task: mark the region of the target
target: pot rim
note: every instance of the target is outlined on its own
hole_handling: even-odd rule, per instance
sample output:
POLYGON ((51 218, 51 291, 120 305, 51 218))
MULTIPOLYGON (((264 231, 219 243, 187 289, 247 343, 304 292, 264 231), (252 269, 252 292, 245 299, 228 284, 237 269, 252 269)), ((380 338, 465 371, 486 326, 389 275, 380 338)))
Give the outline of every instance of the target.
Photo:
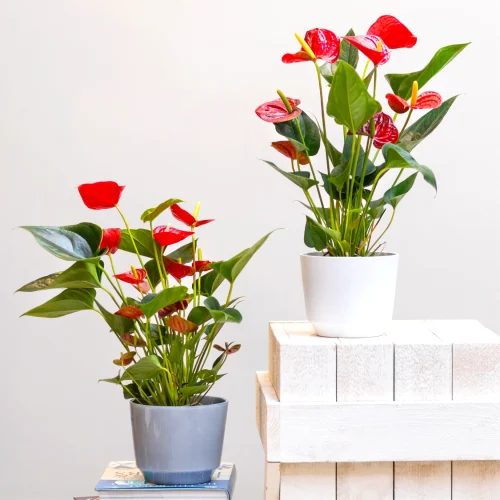
POLYGON ((132 399, 130 399, 130 406, 134 405, 138 407, 145 407, 153 409, 155 412, 157 408, 161 410, 166 409, 174 411, 182 411, 199 410, 221 406, 228 406, 228 400, 224 398, 216 396, 206 396, 202 399, 208 398, 212 398, 220 401, 214 403, 205 405, 191 406, 187 405, 181 406, 172 406, 146 405, 139 403, 132 399))
POLYGON ((300 255, 301 258, 316 258, 320 257, 321 258, 330 257, 336 259, 358 259, 375 258, 395 257, 399 257, 399 253, 393 252, 376 252, 374 255, 361 257, 359 256, 337 256, 323 255, 322 252, 316 252, 309 252, 301 254, 300 255))

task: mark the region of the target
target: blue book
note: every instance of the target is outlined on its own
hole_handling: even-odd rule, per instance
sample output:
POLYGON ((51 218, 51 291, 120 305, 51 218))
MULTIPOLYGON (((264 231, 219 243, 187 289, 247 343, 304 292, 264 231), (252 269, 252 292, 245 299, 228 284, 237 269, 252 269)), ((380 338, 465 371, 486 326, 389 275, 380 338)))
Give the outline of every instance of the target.
POLYGON ((222 463, 220 467, 214 471, 210 482, 196 485, 174 485, 170 486, 158 485, 145 482, 142 474, 133 461, 110 462, 101 479, 97 484, 95 490, 100 494, 100 500, 127 500, 131 499, 150 500, 176 499, 191 500, 231 500, 236 480, 236 469, 232 463, 222 463))

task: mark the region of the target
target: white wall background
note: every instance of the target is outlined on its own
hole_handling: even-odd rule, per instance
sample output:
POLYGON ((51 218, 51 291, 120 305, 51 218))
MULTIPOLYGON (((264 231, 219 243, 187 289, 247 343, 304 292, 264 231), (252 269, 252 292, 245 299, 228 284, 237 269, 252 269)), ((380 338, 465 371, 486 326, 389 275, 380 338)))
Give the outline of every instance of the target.
POLYGON ((112 179, 127 185, 121 205, 135 225, 142 210, 170 196, 203 202, 201 216, 216 217, 217 223, 200 230, 207 258, 227 258, 274 227, 287 228, 275 234, 239 280, 236 293, 248 296, 242 308, 246 320, 240 328, 228 329, 226 337, 243 342, 243 350, 227 364, 231 374, 220 382, 217 392, 231 400, 224 458, 236 462, 240 472, 236 500, 262 499, 263 456, 254 423, 254 371, 267 367, 267 321, 304 319, 298 255, 302 250, 302 207, 291 203, 300 193, 256 158, 280 159, 267 145, 275 138, 274 128, 259 121, 252 111, 260 103, 274 98, 276 87, 302 99, 304 109, 318 113, 314 68, 307 64, 284 66, 280 61, 281 54, 298 48, 292 33, 322 26, 343 34, 351 25, 362 33, 380 14, 391 13, 407 23, 420 38, 414 50, 396 52, 382 72, 406 72, 423 66, 440 45, 470 41, 474 43, 428 86, 447 97, 462 93, 441 128, 414 152, 419 160, 435 169, 440 187, 437 199, 423 182, 402 203, 399 216, 390 233, 387 248, 401 253, 396 318, 477 318, 500 331, 498 243, 498 73, 496 62, 499 48, 496 9, 491 1, 457 2, 449 0, 328 2, 309 0, 198 1, 66 0, 2 0, 0 16, 0 125, 2 270, 1 291, 2 315, 0 425, 0 497, 11 500, 64 500, 79 494, 90 494, 107 461, 133 457, 127 404, 115 387, 97 383, 97 379, 115 374, 112 360, 119 348, 96 314, 84 313, 53 321, 17 316, 45 299, 39 294, 13 295, 13 290, 32 279, 66 267, 39 248, 29 236, 14 227, 25 224, 56 225, 91 220, 103 226, 120 225, 113 211, 89 212, 80 201, 75 187, 83 182, 112 179))

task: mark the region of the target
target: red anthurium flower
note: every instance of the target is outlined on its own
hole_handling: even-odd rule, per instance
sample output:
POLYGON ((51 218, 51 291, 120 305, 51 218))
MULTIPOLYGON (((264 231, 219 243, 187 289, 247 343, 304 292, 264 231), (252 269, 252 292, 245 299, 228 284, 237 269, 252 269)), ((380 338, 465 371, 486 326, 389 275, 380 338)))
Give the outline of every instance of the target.
POLYGON ((354 46, 368 58, 372 61, 375 66, 384 64, 389 60, 390 56, 389 48, 385 45, 380 37, 375 35, 359 35, 355 36, 346 36, 345 39, 354 46))
POLYGON ((115 278, 119 280, 133 285, 137 285, 143 282, 146 278, 147 274, 146 270, 140 268, 135 270, 135 274, 132 270, 124 273, 114 275, 115 278))
POLYGON ((386 96, 389 106, 395 113, 402 114, 406 113, 410 108, 409 103, 404 99, 392 93, 388 93, 386 96))
POLYGON ((144 315, 142 311, 138 307, 131 305, 126 305, 128 306, 124 306, 114 313, 116 315, 122 316, 133 320, 137 319, 143 316, 144 315))
POLYGON ((121 336, 121 338, 126 345, 137 347, 144 347, 147 345, 146 342, 137 336, 133 334, 129 333, 126 333, 121 336))
POLYGON ((113 363, 119 366, 126 366, 132 363, 133 359, 136 354, 136 352, 128 352, 124 353, 120 353, 120 358, 118 359, 113 360, 113 363))
POLYGON ((301 50, 294 54, 285 54, 282 58, 282 63, 294 63, 320 59, 333 64, 338 59, 340 52, 340 39, 332 32, 326 29, 317 28, 307 31, 304 40, 311 49, 315 57, 311 58, 309 54, 303 50, 301 50))
POLYGON ((173 304, 162 309, 158 312, 159 317, 162 318, 166 317, 173 313, 178 311, 185 310, 189 304, 190 300, 191 301, 190 297, 189 299, 184 299, 173 304))
POLYGON ((390 59, 390 49, 407 48, 413 47, 418 39, 398 20, 394 16, 384 15, 379 18, 368 30, 367 35, 349 36, 343 37, 349 42, 357 48, 377 66, 384 64, 390 59))
POLYGON ((303 152, 298 153, 294 145, 289 141, 277 141, 271 143, 271 146, 279 152, 288 158, 296 161, 298 155, 298 160, 300 165, 306 165, 309 163, 306 156, 303 152))
POLYGON ((80 195, 85 205, 89 208, 95 210, 107 209, 115 207, 118 203, 122 192, 125 186, 119 186, 116 182, 110 181, 106 181, 104 182, 100 182, 89 184, 83 184, 78 187, 80 195))
POLYGON ((442 103, 442 98, 440 94, 436 92, 430 91, 426 92, 422 92, 418 97, 415 104, 411 105, 412 109, 431 109, 439 107, 442 103))
POLYGON ((386 95, 390 108, 398 114, 404 114, 410 109, 431 109, 439 107, 442 103, 442 98, 440 94, 432 91, 420 93, 413 104, 409 103, 405 100, 398 96, 390 93, 386 95))
POLYGON ((177 243, 194 234, 194 232, 185 231, 170 227, 171 226, 159 226, 154 229, 153 234, 154 239, 159 245, 163 247, 177 243))
POLYGON ((197 260, 199 261, 195 261, 193 265, 194 271, 199 273, 202 272, 209 271, 211 267, 209 267, 212 262, 207 260, 197 260))
POLYGON ((393 16, 387 15, 383 15, 369 28, 367 34, 370 35, 375 35, 381 38, 386 46, 390 49, 407 48, 411 48, 416 44, 417 38, 410 32, 406 26, 393 16))
MULTIPOLYGON (((374 141, 373 143, 376 148, 381 149, 385 143, 396 143, 399 137, 399 133, 390 116, 382 112, 380 112, 373 116, 374 126, 374 133, 373 137, 374 141)), ((357 133, 361 135, 372 136, 371 132, 371 124, 369 120, 357 133)))
POLYGON ((178 281, 188 276, 192 276, 194 273, 194 269, 190 266, 184 265, 173 260, 168 258, 164 258, 165 270, 178 281))
POLYGON ((107 249, 106 254, 115 254, 119 247, 121 240, 121 230, 118 228, 110 228, 105 230, 104 228, 102 238, 100 245, 100 250, 107 249))
POLYGON ((214 219, 198 220, 192 215, 188 212, 181 208, 178 204, 173 204, 170 208, 172 215, 178 220, 191 227, 199 227, 208 223, 214 221, 214 219))
POLYGON ((289 113, 285 105, 281 99, 277 99, 260 105, 255 111, 258 116, 264 121, 272 123, 277 123, 289 121, 297 117, 301 114, 302 110, 296 107, 300 104, 300 100, 286 97, 292 109, 292 113, 289 113))

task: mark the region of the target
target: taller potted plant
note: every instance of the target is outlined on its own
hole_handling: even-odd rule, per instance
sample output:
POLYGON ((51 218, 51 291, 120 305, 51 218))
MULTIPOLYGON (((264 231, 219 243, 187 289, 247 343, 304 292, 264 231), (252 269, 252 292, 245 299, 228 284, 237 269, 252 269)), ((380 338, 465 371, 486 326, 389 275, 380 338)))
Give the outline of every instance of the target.
POLYGON ((252 257, 268 238, 269 233, 253 245, 226 261, 213 262, 204 258, 198 239, 197 229, 213 220, 199 220, 199 203, 192 214, 180 207, 181 199, 169 199, 155 207, 146 210, 140 217, 146 228, 132 229, 118 205, 124 187, 114 182, 100 182, 78 186, 84 205, 93 210, 116 209, 122 218, 125 229, 113 228, 104 230, 92 223, 86 222, 68 226, 24 226, 43 248, 60 259, 74 262, 68 269, 37 279, 19 289, 23 292, 59 289, 63 291, 45 303, 28 311, 24 315, 46 318, 56 318, 80 311, 90 311, 100 316, 120 344, 120 353, 112 362, 120 368, 117 375, 103 381, 118 385, 130 405, 136 462, 148 482, 160 484, 195 484, 209 481, 213 470, 220 465, 228 402, 224 398, 208 396, 215 383, 224 375, 221 371, 228 357, 240 349, 240 344, 228 343, 216 344, 217 337, 225 323, 241 323, 242 315, 236 308, 239 299, 233 297, 233 286, 237 278, 252 257), (128 270, 117 270, 112 256, 119 250, 133 254, 135 262, 128 270), (168 209, 177 221, 185 225, 186 229, 154 224, 168 209), (223 297, 216 298, 215 293, 225 281, 229 284, 223 297), (212 349, 219 352, 215 360, 209 358, 212 349), (189 242, 175 249, 171 248, 184 240, 189 242), (102 295, 97 301, 97 291, 102 295))
POLYGON ((369 28, 366 35, 357 35, 351 30, 341 39, 332 31, 317 28, 307 32, 304 38, 296 34, 301 50, 281 57, 285 64, 304 62, 312 63, 317 81, 321 111, 320 122, 314 120, 299 107, 300 99, 287 97, 278 89, 279 98, 259 106, 255 112, 263 120, 274 124, 276 131, 287 139, 271 143, 272 147, 288 159, 288 168, 281 168, 271 161, 265 162, 302 190, 307 203, 304 243, 315 251, 301 256, 302 275, 307 315, 318 335, 333 337, 359 337, 380 335, 392 318, 399 255, 385 252, 383 238, 393 221, 398 204, 411 189, 419 175, 436 191, 438 185, 431 169, 418 162, 411 153, 441 122, 458 96, 443 101, 436 91, 419 91, 466 47, 467 43, 446 46, 438 50, 427 65, 421 70, 404 74, 388 73, 384 76, 392 91, 381 100, 378 95, 380 67, 389 61, 392 49, 412 48, 418 39, 393 16, 383 15, 369 28), (317 157, 323 145, 324 163, 322 170, 316 170, 317 157), (361 74, 356 71, 361 54, 367 58, 361 74), (395 123, 399 115, 407 115, 399 130, 395 123), (328 125, 340 126, 334 140, 328 125), (422 110, 430 110, 412 123, 412 117, 422 110), (390 187, 381 190, 382 181, 390 177, 390 187), (384 106, 393 112, 393 117, 383 111, 384 106), (333 118, 327 125, 327 116, 333 118), (325 99, 326 87, 330 87, 325 99))

